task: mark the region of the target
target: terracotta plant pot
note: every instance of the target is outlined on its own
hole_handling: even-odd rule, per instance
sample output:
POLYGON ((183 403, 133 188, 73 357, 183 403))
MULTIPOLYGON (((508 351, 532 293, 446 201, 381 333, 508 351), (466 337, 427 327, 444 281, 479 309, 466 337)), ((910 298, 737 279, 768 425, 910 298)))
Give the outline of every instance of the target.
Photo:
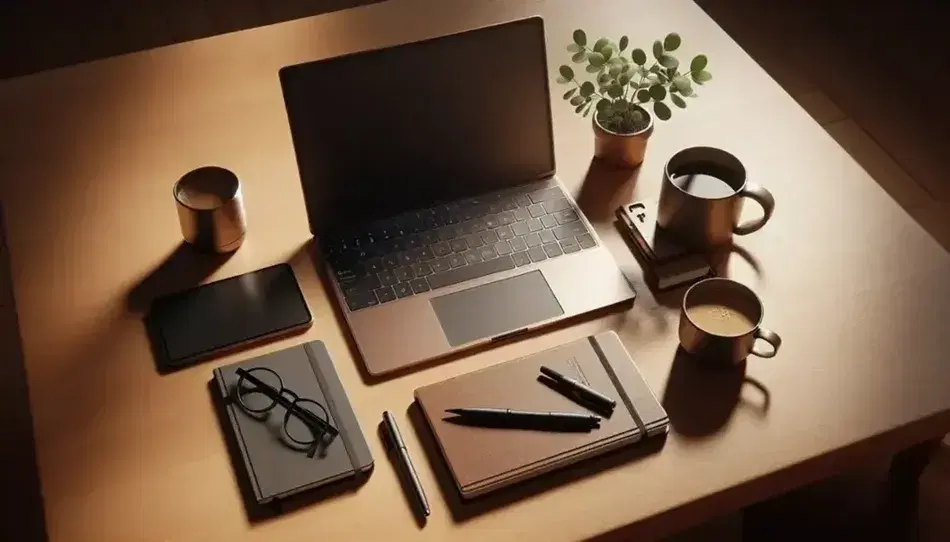
POLYGON ((646 110, 639 108, 648 118, 648 123, 646 127, 636 132, 628 134, 616 133, 602 126, 597 119, 597 114, 593 119, 593 127, 595 135, 595 156, 613 165, 630 168, 637 168, 643 161, 648 140, 652 134, 654 125, 654 118, 646 110))

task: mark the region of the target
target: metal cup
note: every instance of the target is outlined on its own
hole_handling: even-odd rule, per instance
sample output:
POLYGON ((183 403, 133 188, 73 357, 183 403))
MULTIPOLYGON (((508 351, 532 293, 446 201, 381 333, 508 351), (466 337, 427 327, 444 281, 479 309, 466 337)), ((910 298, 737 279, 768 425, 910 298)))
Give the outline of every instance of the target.
POLYGON ((699 358, 736 363, 742 362, 750 355, 766 358, 774 357, 783 343, 779 335, 761 325, 764 312, 761 301, 751 289, 733 280, 724 278, 710 278, 698 282, 691 286, 684 295, 679 325, 679 338, 683 349, 699 358), (702 314, 698 309, 723 306, 726 312, 734 311, 742 322, 725 322, 708 313, 702 314), (755 344, 758 338, 772 345, 769 349, 758 348, 755 344))
POLYGON ((692 147, 677 152, 666 164, 659 198, 657 223, 694 249, 702 250, 731 243, 733 234, 744 235, 760 230, 772 216, 776 202, 768 190, 748 180, 745 167, 735 156, 723 150, 710 147, 692 147), (712 195, 702 195, 684 188, 672 181, 679 171, 687 170, 694 174, 701 174, 704 166, 715 169, 718 178, 729 187, 724 193, 712 195), (763 207, 764 215, 759 219, 739 223, 743 203, 746 198, 753 199, 763 207))
POLYGON ((240 182, 236 175, 227 169, 214 166, 207 166, 189 172, 176 182, 172 192, 176 201, 181 230, 185 241, 203 251, 223 253, 231 252, 239 248, 244 240, 246 229, 246 222, 240 182))

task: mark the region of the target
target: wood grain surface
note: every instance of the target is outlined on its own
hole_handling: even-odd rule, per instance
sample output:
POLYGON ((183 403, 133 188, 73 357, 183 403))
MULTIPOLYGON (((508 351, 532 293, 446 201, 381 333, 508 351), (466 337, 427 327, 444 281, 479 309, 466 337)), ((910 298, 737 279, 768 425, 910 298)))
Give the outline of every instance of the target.
POLYGON ((945 322, 950 320, 950 258, 811 118, 696 6, 687 0, 648 3, 610 0, 588 4, 566 0, 394 0, 370 6, 197 41, 0 82, 0 115, 5 120, 0 149, 0 184, 48 535, 51 541, 401 539, 455 540, 576 539, 597 536, 661 535, 841 470, 854 457, 883 456, 950 430, 950 365, 945 364, 945 322), (715 78, 689 106, 655 131, 643 166, 632 174, 593 163, 591 125, 560 101, 559 86, 552 89, 558 171, 641 294, 631 310, 601 314, 530 338, 383 381, 366 379, 313 265, 301 191, 276 71, 284 65, 423 38, 535 14, 545 16, 551 67, 569 57, 564 48, 575 26, 618 37, 625 33, 644 47, 669 30, 684 36, 683 56, 706 52, 715 78), (569 469, 466 505, 460 504, 431 439, 410 407, 414 388, 606 329, 616 329, 669 412, 674 430, 661 450, 625 452, 569 469), (676 353, 679 293, 651 296, 630 251, 612 224, 613 209, 623 201, 657 195, 663 162, 677 150, 690 145, 718 145, 743 159, 752 179, 770 188, 779 203, 772 221, 762 231, 737 240, 738 250, 717 261, 720 271, 754 288, 765 304, 765 324, 784 336, 783 350, 774 360, 752 360, 739 372, 707 371, 676 353), (211 368, 311 339, 325 341, 373 447, 377 467, 366 483, 265 520, 246 511, 208 391, 211 368), (164 376, 157 375, 140 319, 144 299, 191 283, 223 278, 283 261, 291 262, 316 318, 309 333, 164 376), (170 186, 185 172, 208 163, 229 167, 243 180, 249 230, 244 246, 217 269, 183 256, 170 186), (434 507, 426 527, 417 525, 375 430, 383 410, 395 411, 434 507))

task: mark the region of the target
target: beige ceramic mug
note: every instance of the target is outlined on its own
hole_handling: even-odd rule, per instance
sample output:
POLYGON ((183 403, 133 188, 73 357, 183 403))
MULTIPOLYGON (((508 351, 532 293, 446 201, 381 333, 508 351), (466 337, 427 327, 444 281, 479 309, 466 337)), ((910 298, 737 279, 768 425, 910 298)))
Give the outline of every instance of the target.
POLYGON ((764 310, 761 301, 751 289, 735 281, 724 278, 710 278, 698 282, 691 286, 684 295, 679 327, 680 343, 686 351, 700 358, 738 363, 744 360, 750 355, 766 358, 775 356, 783 342, 778 334, 762 326, 764 310), (755 343, 760 339, 771 347, 764 349, 755 343))
POLYGON ((692 147, 677 152, 666 164, 659 198, 657 223, 694 248, 702 250, 731 243, 732 235, 745 235, 761 229, 772 216, 776 202, 768 190, 748 180, 745 167, 735 156, 723 150, 710 147, 692 147), (748 197, 762 206, 764 213, 762 218, 741 223, 739 221, 744 202, 748 197))
POLYGON ((240 181, 234 173, 226 169, 214 166, 207 166, 189 172, 176 182, 173 192, 177 205, 179 220, 184 240, 203 251, 223 253, 237 250, 243 242, 246 230, 246 222, 240 181))

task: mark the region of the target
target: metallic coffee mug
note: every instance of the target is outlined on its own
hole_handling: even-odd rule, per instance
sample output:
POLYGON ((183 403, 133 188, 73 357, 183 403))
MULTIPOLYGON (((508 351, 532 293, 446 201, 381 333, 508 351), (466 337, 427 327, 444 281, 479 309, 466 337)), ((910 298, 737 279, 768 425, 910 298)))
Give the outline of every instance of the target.
POLYGON ((738 363, 744 360, 751 354, 759 357, 768 358, 775 356, 783 342, 778 334, 761 326, 763 307, 758 297, 751 289, 733 280, 722 278, 709 278, 696 283, 687 290, 683 299, 679 327, 679 337, 682 347, 688 352, 700 358, 738 363), (771 344, 771 349, 760 349, 755 346, 757 338, 771 344))
POLYGON ((186 241, 201 250, 223 253, 233 251, 239 248, 244 240, 246 225, 240 182, 236 175, 227 169, 213 166, 207 166, 189 172, 176 182, 173 192, 176 202, 182 233, 186 241))
POLYGON ((692 247, 701 250, 731 243, 732 234, 745 235, 756 231, 764 226, 773 214, 775 203, 773 196, 768 190, 748 180, 745 167, 734 155, 720 149, 709 147, 691 147, 678 152, 666 163, 658 207, 658 224, 692 247), (764 211, 763 218, 738 224, 745 197, 753 199, 761 205, 764 211))

